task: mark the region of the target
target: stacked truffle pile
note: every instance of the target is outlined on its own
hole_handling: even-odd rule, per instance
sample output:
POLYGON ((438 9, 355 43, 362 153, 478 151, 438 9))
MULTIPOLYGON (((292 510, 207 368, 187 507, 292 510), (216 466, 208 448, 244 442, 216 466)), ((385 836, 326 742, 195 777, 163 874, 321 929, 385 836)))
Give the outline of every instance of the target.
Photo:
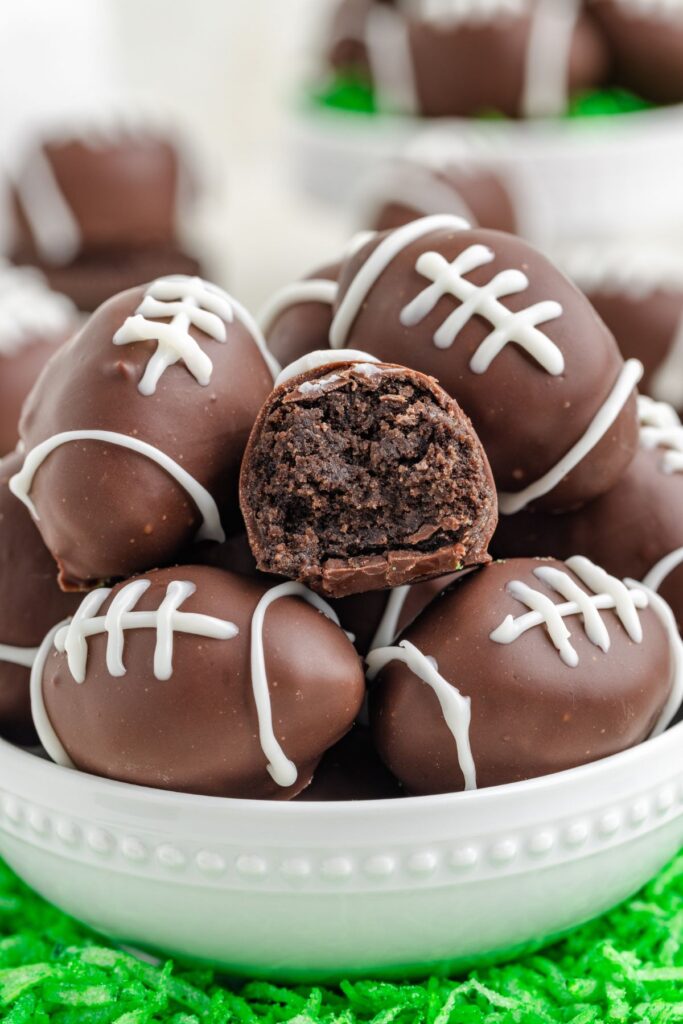
POLYGON ((340 0, 329 28, 324 60, 328 74, 337 75, 337 84, 348 83, 370 91, 374 109, 428 116, 479 116, 493 113, 514 118, 563 115, 575 97, 606 86, 627 90, 641 101, 663 104, 683 101, 683 10, 680 4, 666 0, 483 0, 340 0))
POLYGON ((288 364, 280 373, 258 327, 243 307, 219 288, 193 277, 164 277, 109 299, 53 358, 26 401, 21 421, 21 450, 6 462, 5 514, 38 569, 26 605, 46 594, 42 643, 20 607, 7 616, 4 730, 20 737, 33 725, 47 753, 59 763, 134 784, 242 798, 360 799, 434 793, 509 783, 565 769, 629 748, 667 728, 683 697, 683 651, 672 611, 652 587, 607 573, 579 550, 493 563, 488 552, 500 506, 510 524, 523 524, 526 512, 566 521, 623 487, 638 460, 637 363, 622 361, 614 340, 579 290, 522 240, 441 214, 355 241, 335 269, 277 296, 268 317, 268 339, 288 364), (31 720, 25 693, 31 664, 31 720), (60 587, 43 567, 56 563, 60 587))
POLYGON ((171 140, 151 131, 119 123, 80 132, 48 137, 27 149, 10 182, 13 217, 12 261, 36 266, 45 274, 52 288, 69 296, 82 311, 90 312, 113 294, 145 280, 168 273, 197 274, 200 264, 186 242, 196 188, 184 156, 171 140))

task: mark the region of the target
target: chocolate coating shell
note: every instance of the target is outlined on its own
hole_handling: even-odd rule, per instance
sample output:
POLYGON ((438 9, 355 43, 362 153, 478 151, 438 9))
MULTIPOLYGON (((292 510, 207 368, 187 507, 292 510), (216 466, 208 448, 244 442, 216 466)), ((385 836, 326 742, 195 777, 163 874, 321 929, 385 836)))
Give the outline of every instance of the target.
POLYGON ((670 5, 658 4, 644 5, 633 0, 593 0, 591 9, 604 33, 610 48, 613 64, 613 72, 617 82, 642 97, 655 103, 675 103, 683 100, 683 11, 670 5))
POLYGON ((486 455, 465 414, 432 379, 398 365, 331 363, 289 379, 276 387, 258 415, 246 449, 240 477, 240 503, 252 552, 261 571, 295 577, 326 596, 335 598, 418 582, 488 560, 487 548, 497 517, 495 491, 486 455))
MULTIPOLYGON (((347 347, 361 348, 382 360, 395 360, 435 377, 470 417, 486 450, 499 491, 517 492, 544 476, 580 438, 614 387, 623 365, 615 340, 582 293, 543 256, 519 238, 492 230, 438 230, 430 232, 402 249, 373 284, 343 340, 347 347), (470 370, 470 361, 493 327, 479 315, 471 316, 449 348, 438 348, 432 336, 460 304, 453 295, 444 295, 421 323, 405 327, 400 320, 402 309, 430 284, 416 269, 420 255, 434 250, 450 262, 473 245, 482 245, 494 252, 494 260, 468 274, 466 279, 481 288, 499 272, 515 268, 527 274, 529 287, 500 299, 504 306, 515 313, 538 302, 553 300, 562 305, 562 315, 541 325, 540 330, 560 349, 565 361, 564 373, 554 377, 516 343, 507 344, 482 374, 470 370)), ((540 507, 557 510, 573 507, 609 489, 620 477, 635 453, 638 431, 634 393, 603 439, 556 488, 535 503, 540 507)), ((342 266, 336 310, 368 258, 387 236, 387 232, 371 240, 342 266)))
MULTIPOLYGON (((493 563, 465 576, 438 599, 406 630, 403 638, 437 661, 439 673, 471 701, 470 740, 478 788, 514 782, 568 769, 637 745, 649 736, 671 692, 673 662, 666 631, 654 611, 648 607, 638 612, 644 633, 642 643, 633 643, 612 610, 601 612, 612 645, 606 653, 589 641, 579 616, 564 619, 580 661, 571 668, 562 661, 543 624, 528 630, 510 644, 495 643, 489 636, 509 615, 517 617, 528 609, 505 590, 511 580, 523 581, 559 604, 562 598, 533 575, 533 569, 543 564, 565 570, 564 564, 553 560, 516 559, 493 563)), ((410 793, 423 794, 456 791, 464 787, 455 740, 447 726, 436 693, 402 663, 394 661, 384 667, 370 693, 371 724, 379 755, 410 793)))
POLYGON ((338 743, 324 754, 316 770, 311 784, 295 799, 306 802, 317 801, 327 802, 331 801, 389 799, 401 797, 403 793, 401 786, 384 765, 375 750, 369 730, 362 725, 356 725, 338 743))
MULTIPOLYGON (((55 624, 76 611, 80 600, 77 596, 62 593, 57 585, 55 564, 23 504, 9 491, 8 480, 21 467, 21 457, 12 453, 0 462, 0 644, 12 647, 37 648, 45 635, 55 624)), ((15 664, 5 658, 0 649, 0 734, 16 742, 29 743, 35 740, 30 708, 30 668, 15 664)))
MULTIPOLYGON (((212 360, 213 370, 209 386, 201 386, 181 361, 165 369, 152 396, 141 395, 137 386, 158 343, 146 341, 117 346, 111 342, 115 333, 140 304, 145 286, 118 295, 98 309, 70 344, 59 351, 39 379, 25 405, 19 432, 28 451, 62 431, 101 429, 138 437, 169 455, 214 496, 227 529, 237 513, 237 480, 244 447, 256 414, 272 386, 272 377, 254 340, 238 318, 226 326, 226 343, 218 343, 193 326, 189 331, 212 360)), ((59 567, 63 587, 87 587, 98 581, 122 578, 154 566, 169 564, 195 536, 202 521, 191 497, 166 471, 147 457, 108 443, 89 440, 67 443, 48 456, 36 473, 31 494, 39 515, 39 528, 59 567)))
MULTIPOLYGON (((610 491, 579 509, 563 515, 554 515, 532 512, 501 518, 491 545, 495 558, 550 554, 558 558, 567 558, 574 554, 582 554, 601 564, 610 573, 620 578, 642 579, 663 558, 683 546, 683 473, 666 473, 663 468, 664 453, 661 449, 639 450, 627 471, 610 491)), ((659 591, 670 605, 683 630, 683 563, 668 575, 659 591)))
MULTIPOLYGON (((329 331, 332 318, 332 306, 326 302, 315 302, 307 301, 294 303, 286 307, 268 326, 265 333, 269 349, 283 367, 312 352, 329 348, 329 331)), ((340 265, 336 263, 321 268, 309 274, 305 280, 314 279, 332 281, 337 281, 340 265)))
MULTIPOLYGON (((251 620, 258 601, 268 589, 244 577, 205 567, 183 566, 145 574, 151 585, 135 605, 135 611, 158 610, 170 581, 183 580, 196 584, 196 592, 183 601, 182 610, 217 617, 237 624, 239 635, 223 641, 175 631, 171 678, 162 681, 154 676, 155 630, 136 628, 124 631, 123 661, 127 672, 122 678, 109 675, 106 662, 107 635, 89 636, 86 677, 82 685, 73 681, 65 655, 51 649, 43 674, 43 697, 48 718, 72 762, 83 771, 130 783, 185 792, 256 799, 289 799, 307 785, 323 752, 337 742, 351 726, 364 698, 364 680, 360 659, 341 629, 299 597, 283 597, 273 602, 266 613, 263 633, 266 669, 276 737, 299 771, 295 785, 280 787, 267 772, 267 760, 260 744, 250 665, 251 620)), ((105 615, 121 584, 101 609, 105 615)))
POLYGON ((15 448, 19 439, 19 421, 23 404, 42 369, 57 349, 69 335, 61 334, 53 337, 39 337, 23 339, 17 350, 7 355, 0 353, 0 455, 5 455, 15 448))

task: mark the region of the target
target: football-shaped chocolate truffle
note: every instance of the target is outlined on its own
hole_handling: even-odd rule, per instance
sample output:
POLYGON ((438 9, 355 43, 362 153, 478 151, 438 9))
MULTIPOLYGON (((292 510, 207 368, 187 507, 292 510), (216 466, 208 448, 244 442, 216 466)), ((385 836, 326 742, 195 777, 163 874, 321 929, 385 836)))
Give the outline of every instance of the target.
POLYGON ((441 213, 450 213, 465 218, 471 225, 514 233, 518 231, 519 226, 513 197, 501 178, 492 169, 463 160, 457 163, 450 161, 441 166, 433 166, 414 160, 401 159, 376 168, 368 177, 360 191, 361 221, 365 227, 381 231, 397 227, 423 216, 441 213))
POLYGON ((364 698, 364 679, 360 659, 325 602, 292 581, 269 589, 241 576, 206 567, 180 566, 157 571, 86 596, 74 618, 47 635, 34 665, 31 686, 35 725, 46 751, 55 761, 121 781, 178 791, 245 798, 289 799, 307 786, 323 753, 349 730, 364 698))
POLYGON ((373 237, 343 264, 330 334, 331 348, 360 347, 382 360, 398 362, 435 377, 471 418, 490 460, 499 493, 500 512, 508 514, 532 504, 556 510, 573 507, 611 488, 635 454, 638 433, 634 387, 643 369, 635 359, 624 364, 614 339, 584 296, 548 260, 519 238, 499 232, 468 228, 467 223, 452 215, 435 215, 373 237))
POLYGON ((608 42, 613 62, 616 81, 640 96, 655 103, 679 102, 683 100, 683 6, 676 0, 590 0, 590 10, 598 20, 608 42))
POLYGON ((111 131, 93 131, 77 136, 56 137, 34 145, 26 154, 13 180, 14 231, 13 260, 37 265, 46 273, 52 287, 71 296, 81 309, 92 310, 111 295, 146 280, 171 273, 197 273, 197 259, 181 252, 181 239, 194 188, 179 152, 169 140, 143 130, 138 132, 115 126, 111 131))
POLYGON ((69 299, 50 290, 38 272, 27 268, 16 268, 0 263, 0 455, 6 454, 16 446, 18 439, 18 426, 22 405, 45 363, 76 328, 78 322, 77 311, 69 299))
POLYGON ((403 796, 402 788, 380 759, 376 751, 368 728, 357 724, 342 740, 325 753, 316 770, 312 782, 298 797, 299 801, 323 801, 389 799, 403 796))
POLYGON ((683 410, 683 248, 667 246, 664 242, 656 243, 615 241, 580 245, 565 252, 560 258, 563 268, 571 279, 582 289, 615 337, 624 358, 639 358, 645 367, 640 389, 658 400, 667 402, 683 410))
POLYGON ((348 351, 315 353, 284 370, 275 389, 259 414, 247 446, 241 472, 240 501, 249 539, 259 569, 301 580, 325 595, 338 597, 415 582, 488 560, 487 546, 496 522, 496 496, 487 459, 468 419, 432 378, 396 365, 381 364, 362 353, 348 351))
POLYGON ((564 563, 551 559, 521 559, 493 563, 465 576, 440 597, 405 631, 398 646, 378 649, 368 655, 371 679, 377 677, 370 691, 371 724, 379 755, 411 794, 425 794, 479 788, 520 781, 568 769, 632 747, 667 727, 683 697, 683 647, 670 609, 659 596, 630 581, 623 583, 580 555, 564 563))
POLYGON ((405 0, 401 4, 346 0, 333 22, 329 50, 330 64, 341 72, 370 80, 378 109, 431 116, 469 116, 495 112, 515 118, 564 114, 573 93, 602 82, 608 67, 607 48, 595 24, 582 12, 582 0, 492 0, 465 0, 456 4, 451 0, 405 0))
POLYGON ((267 341, 269 350, 281 365, 285 366, 312 352, 328 347, 333 305, 337 294, 337 280, 340 264, 336 263, 317 270, 304 279, 290 284, 275 292, 259 315, 259 324, 267 341))
POLYGON ((57 586, 55 565, 26 509, 11 493, 8 486, 9 479, 21 466, 21 457, 12 453, 0 462, 0 734, 16 742, 32 742, 35 738, 30 711, 30 669, 37 651, 47 631, 77 609, 80 600, 77 596, 64 594, 57 586))
POLYGON ((238 517, 236 491, 241 456, 256 415, 273 384, 263 338, 248 313, 222 290, 197 278, 173 276, 128 291, 106 302, 47 366, 25 404, 20 430, 26 453, 23 469, 13 480, 12 487, 34 513, 44 539, 58 564, 63 587, 85 587, 171 562, 192 538, 220 540, 238 517))
POLYGON ((496 557, 532 556, 548 553, 563 559, 575 551, 599 562, 611 573, 643 580, 652 589, 660 592, 671 607, 682 630, 683 625, 683 429, 674 409, 641 396, 638 401, 641 420, 641 448, 623 476, 610 491, 579 509, 562 515, 551 515, 533 512, 503 518, 490 546, 496 557))

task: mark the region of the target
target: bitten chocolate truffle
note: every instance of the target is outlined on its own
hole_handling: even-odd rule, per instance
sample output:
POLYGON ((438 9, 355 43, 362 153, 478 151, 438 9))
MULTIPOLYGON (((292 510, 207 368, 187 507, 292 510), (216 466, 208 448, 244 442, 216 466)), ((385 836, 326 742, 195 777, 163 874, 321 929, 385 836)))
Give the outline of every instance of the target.
POLYGON ((678 3, 665 0, 590 0, 589 6, 604 33, 610 49, 615 81, 653 103, 675 103, 683 100, 683 7, 678 3))
POLYGON ((588 297, 601 318, 613 333, 624 358, 638 358, 645 366, 640 390, 660 401, 665 401, 683 411, 683 247, 669 245, 661 241, 654 244, 641 241, 619 241, 585 243, 569 248, 559 258, 568 275, 588 297))
POLYGON ((512 194, 498 174, 491 168, 464 160, 458 162, 446 161, 442 165, 432 166, 417 159, 401 159, 377 167, 369 175, 361 187, 359 201, 361 222, 367 228, 380 231, 395 228, 426 215, 449 213, 462 217, 471 225, 514 233, 520 228, 512 194))
POLYGON ((21 459, 16 453, 0 460, 0 734, 16 742, 27 743, 35 741, 30 708, 30 669, 37 651, 47 631, 77 609, 80 598, 60 592, 56 581, 56 567, 26 509, 11 493, 8 486, 9 478, 20 468, 21 459))
POLYGON ((466 0, 455 5, 451 0, 408 0, 392 3, 380 0, 343 0, 333 18, 328 46, 328 59, 333 69, 371 84, 377 109, 430 116, 473 116, 496 113, 512 117, 532 117, 564 114, 574 93, 599 85, 608 71, 608 49, 596 25, 584 12, 581 0, 525 0, 512 4, 507 0, 466 0))
POLYGON ((53 760, 91 773, 134 784, 200 794, 263 799, 289 799, 307 786, 323 753, 340 740, 352 725, 364 697, 364 677, 359 657, 324 601, 292 581, 270 589, 240 576, 205 567, 181 566, 155 572, 87 595, 73 619, 47 635, 35 664, 31 683, 34 720, 43 745, 53 760))
POLYGON ((636 451, 638 433, 635 388, 643 369, 638 361, 623 362, 614 339, 585 297, 554 265, 520 238, 498 232, 469 228, 465 221, 451 215, 435 215, 375 236, 343 263, 330 333, 330 348, 360 347, 382 360, 398 362, 435 377, 469 415, 490 460, 499 493, 500 512, 510 514, 532 504, 554 510, 574 507, 609 489, 620 478, 636 451))
POLYGON ((76 309, 67 297, 51 291, 40 274, 32 269, 12 267, 0 262, 0 456, 14 449, 19 439, 18 426, 22 405, 45 363, 78 326, 78 317, 76 309))
POLYGON ((196 189, 182 155, 171 141, 152 132, 113 125, 105 129, 49 138, 29 148, 13 180, 14 236, 11 255, 15 262, 36 264, 46 274, 52 287, 69 295, 83 311, 91 311, 114 294, 152 278, 173 273, 197 274, 199 267, 196 257, 183 251, 183 241, 196 189))
POLYGON ((60 584, 66 588, 84 588, 172 562, 193 538, 221 540, 238 519, 236 484, 243 451, 258 410, 272 388, 272 373, 261 334, 246 310, 222 290, 199 279, 173 276, 123 293, 104 304, 46 368, 25 404, 20 430, 26 453, 24 465, 11 486, 33 512, 44 540, 59 565, 60 584))
POLYGON ((404 367, 370 362, 364 353, 348 352, 315 354, 288 368, 260 413, 249 440, 242 467, 240 486, 241 506, 250 544, 260 570, 301 580, 323 594, 338 597, 415 582, 488 560, 487 545, 496 522, 495 490, 484 451, 466 416, 433 379, 404 367))
POLYGON ((490 547, 496 557, 532 556, 547 552, 562 559, 575 552, 597 560, 611 573, 643 580, 652 589, 661 593, 672 609, 679 625, 683 629, 683 444, 683 428, 672 407, 639 396, 641 448, 624 475, 608 493, 574 511, 563 515, 548 515, 537 511, 502 518, 490 547))
POLYGON ((659 596, 630 581, 622 582, 579 555, 563 562, 552 559, 520 559, 493 563, 461 578, 406 630, 398 646, 380 649, 369 654, 371 726, 380 757, 412 795, 481 788, 525 780, 575 767, 627 749, 663 730, 673 717, 683 695, 682 646, 671 611, 659 596))

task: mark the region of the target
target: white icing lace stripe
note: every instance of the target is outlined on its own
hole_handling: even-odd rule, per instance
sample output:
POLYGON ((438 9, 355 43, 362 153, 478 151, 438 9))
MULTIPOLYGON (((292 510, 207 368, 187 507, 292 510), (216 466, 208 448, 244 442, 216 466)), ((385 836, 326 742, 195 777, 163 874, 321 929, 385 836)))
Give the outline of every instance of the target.
POLYGON ((409 583, 395 588, 390 591, 386 602, 385 609, 369 646, 370 651, 379 648, 387 647, 394 642, 398 634, 398 625, 405 603, 412 588, 409 583))
POLYGON ((557 116, 565 112, 568 102, 570 59, 574 33, 582 5, 576 0, 537 0, 533 11, 527 48, 525 82, 522 100, 522 114, 527 117, 557 116))
POLYGON ((340 620, 329 604, 300 583, 289 581, 272 588, 262 596, 253 614, 251 625, 251 677, 259 725, 259 736, 261 747, 268 761, 267 770, 277 785, 286 788, 294 785, 298 776, 297 767, 286 756, 274 733, 271 702, 266 671, 263 632, 266 611, 273 602, 284 597, 300 597, 338 625, 340 620))
POLYGON ((10 479, 9 486, 12 493, 24 503, 35 520, 40 520, 37 511, 30 497, 30 493, 36 472, 51 453, 64 444, 82 441, 96 441, 128 449, 153 461, 169 474, 186 492, 195 504, 202 518, 202 524, 196 536, 196 540, 211 540, 223 542, 225 538, 217 505, 211 493, 167 454, 140 439, 115 432, 100 430, 79 430, 60 433, 39 444, 26 455, 22 469, 10 479))
POLYGON ((639 360, 629 359, 623 366, 612 391, 591 422, 585 433, 548 473, 519 492, 500 492, 498 496, 499 511, 506 515, 517 513, 533 502, 552 491, 598 444, 619 416, 643 374, 643 367, 639 360))
POLYGON ((30 682, 31 712, 34 726, 41 744, 52 761, 60 765, 71 768, 75 767, 54 729, 49 719, 45 706, 43 692, 43 677, 48 658, 54 647, 55 639, 59 631, 65 628, 69 624, 69 619, 64 622, 57 624, 48 632, 39 648, 32 667, 30 682))
POLYGON ((561 375, 565 367, 564 357, 555 343, 538 329, 538 325, 560 317, 564 311, 560 303, 550 300, 537 303, 518 312, 512 311, 498 300, 528 289, 530 279, 519 269, 507 269, 497 273, 485 286, 478 286, 467 280, 466 275, 496 259, 495 253, 485 245, 473 245, 463 251, 450 263, 438 252, 424 252, 417 260, 416 271, 432 282, 401 310, 400 319, 402 325, 409 327, 419 324, 432 312, 443 297, 450 294, 460 302, 435 332, 433 340, 437 348, 448 349, 473 316, 480 316, 489 321, 494 329, 481 343, 473 355, 469 365, 471 371, 478 374, 485 373, 495 358, 507 344, 513 342, 521 347, 551 375, 561 375))
POLYGON ((360 350, 346 349, 332 350, 332 349, 314 351, 301 357, 281 370, 275 381, 275 387, 297 376, 335 363, 359 362, 376 363, 380 362, 377 358, 360 350))
POLYGON ((288 284, 275 292, 261 310, 258 316, 258 322, 263 333, 267 334, 284 311, 296 305, 311 303, 318 303, 331 306, 335 303, 338 290, 337 282, 324 279, 308 279, 288 284))
POLYGON ((509 594, 531 610, 515 618, 510 613, 490 635, 490 639, 499 644, 512 644, 528 630, 540 625, 544 625, 563 662, 573 669, 579 664, 578 655, 570 642, 571 634, 564 621, 568 617, 578 615, 582 617, 584 629, 589 640, 606 653, 610 648, 610 639, 606 627, 599 614, 600 610, 613 610, 630 639, 635 643, 641 643, 643 636, 638 610, 648 606, 647 594, 636 586, 630 588, 583 556, 574 556, 566 561, 566 565, 593 594, 586 594, 564 571, 551 566, 540 566, 533 570, 536 577, 568 600, 558 605, 548 596, 519 580, 511 580, 506 589, 509 594))
POLYGON ((476 769, 472 753, 469 733, 471 721, 471 700, 460 693, 456 686, 447 681, 438 671, 433 660, 408 641, 404 640, 396 647, 378 648, 370 652, 366 659, 369 669, 369 679, 374 679, 381 669, 392 661, 400 661, 407 665, 416 676, 432 688, 438 699, 447 726, 455 741, 459 766, 463 774, 466 790, 476 790, 476 769))
POLYGON ((12 664, 23 667, 30 668, 33 664, 39 648, 24 647, 4 644, 0 643, 0 662, 12 664))
POLYGON ((106 665, 108 673, 114 677, 125 676, 126 670, 123 660, 124 634, 126 630, 152 629, 157 633, 154 657, 154 676, 159 680, 169 680, 173 673, 174 636, 176 632, 220 640, 231 640, 239 634, 238 628, 234 623, 199 613, 183 612, 179 610, 183 602, 196 591, 196 585, 186 581, 172 581, 167 587, 165 596, 157 610, 135 611, 134 607, 151 585, 150 580, 135 580, 123 587, 117 594, 107 615, 102 617, 97 614, 112 592, 108 587, 88 594, 71 620, 59 628, 54 639, 55 648, 61 653, 66 653, 69 670, 76 683, 82 684, 86 678, 88 653, 87 638, 101 634, 107 634, 106 665))
POLYGON ((460 231, 468 229, 469 225, 464 219, 446 214, 438 214, 411 222, 389 233, 372 252, 361 266, 350 284, 337 309, 330 328, 330 348, 343 348, 350 330, 368 294, 380 276, 401 252, 419 238, 439 230, 460 231))

